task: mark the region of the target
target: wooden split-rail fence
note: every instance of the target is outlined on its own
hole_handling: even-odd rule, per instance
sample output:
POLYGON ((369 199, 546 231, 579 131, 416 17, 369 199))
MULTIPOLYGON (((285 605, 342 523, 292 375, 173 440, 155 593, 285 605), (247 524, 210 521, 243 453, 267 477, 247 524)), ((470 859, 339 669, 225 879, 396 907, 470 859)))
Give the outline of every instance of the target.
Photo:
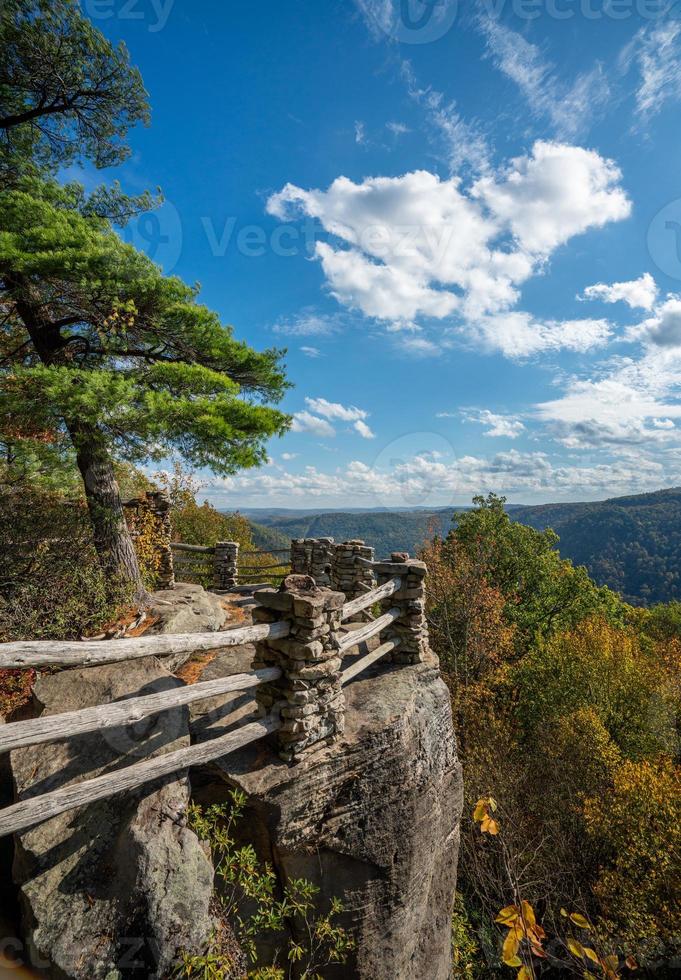
POLYGON ((102 800, 223 757, 263 737, 276 733, 278 753, 287 761, 297 761, 312 747, 341 737, 344 723, 344 686, 376 662, 385 658, 404 665, 423 661, 428 647, 424 607, 425 565, 404 555, 393 555, 390 561, 376 563, 358 555, 354 549, 358 595, 349 600, 344 593, 314 585, 308 577, 290 576, 281 590, 261 589, 254 592, 253 625, 212 633, 149 636, 132 639, 75 642, 27 641, 0 644, 0 668, 72 668, 124 663, 142 657, 201 653, 243 644, 255 644, 255 659, 251 671, 157 693, 133 696, 120 701, 0 725, 0 753, 134 724, 146 718, 219 695, 254 690, 260 716, 225 734, 17 802, 0 810, 0 837, 22 831, 64 812, 102 800), (367 573, 372 575, 374 587, 367 586, 367 573))

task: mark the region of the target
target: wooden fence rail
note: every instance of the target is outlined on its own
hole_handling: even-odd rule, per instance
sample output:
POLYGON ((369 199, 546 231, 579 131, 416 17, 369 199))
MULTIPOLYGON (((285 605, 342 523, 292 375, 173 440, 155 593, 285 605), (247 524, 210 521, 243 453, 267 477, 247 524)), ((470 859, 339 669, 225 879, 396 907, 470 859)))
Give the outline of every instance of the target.
POLYGON ((350 648, 354 647, 378 634, 402 616, 402 610, 398 607, 394 607, 384 614, 360 629, 349 633, 339 639, 339 650, 342 652, 350 648))
POLYGON ((98 730, 134 724, 150 716, 219 695, 247 690, 262 683, 277 680, 283 672, 278 668, 266 668, 244 674, 240 674, 146 695, 131 696, 122 701, 90 707, 70 712, 44 716, 34 719, 9 723, 0 727, 0 753, 32 745, 52 742, 98 730))
POLYGON ((74 808, 92 803, 155 781, 160 778, 222 757, 280 728, 281 722, 277 716, 270 715, 217 738, 181 749, 128 766, 123 769, 55 790, 37 797, 26 799, 0 810, 0 837, 21 831, 74 808))
POLYGON ((202 546, 187 544, 179 542, 171 542, 170 546, 172 550, 182 552, 203 554, 207 556, 212 556, 215 552, 215 548, 210 546, 202 546))
POLYGON ((369 608, 377 602, 381 600, 389 597, 399 590, 402 583, 402 579, 398 577, 390 580, 380 587, 372 589, 365 594, 344 604, 342 608, 342 620, 345 620, 365 609, 369 608))
POLYGON ((266 638, 279 639, 289 635, 290 626, 286 621, 272 624, 263 624, 218 632, 190 634, 174 634, 105 641, 81 641, 69 642, 47 641, 22 641, 0 644, 0 669, 38 666, 87 666, 113 663, 150 656, 162 656, 171 654, 204 652, 215 649, 255 642, 266 638))

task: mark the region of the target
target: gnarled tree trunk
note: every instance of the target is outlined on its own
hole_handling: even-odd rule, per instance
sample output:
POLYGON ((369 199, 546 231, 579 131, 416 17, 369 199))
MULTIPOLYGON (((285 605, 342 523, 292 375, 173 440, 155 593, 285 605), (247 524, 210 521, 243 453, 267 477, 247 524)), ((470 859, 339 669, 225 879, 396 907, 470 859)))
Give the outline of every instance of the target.
POLYGON ((100 562, 107 576, 121 578, 133 584, 135 589, 135 598, 139 601, 145 601, 148 595, 142 580, 137 557, 123 510, 119 489, 111 459, 96 429, 72 422, 67 425, 76 453, 77 464, 83 480, 95 545, 100 562))
MULTIPOLYGON (((142 603, 149 597, 143 583, 135 550, 125 518, 112 462, 102 434, 96 426, 65 418, 65 423, 77 454, 77 462, 83 481, 94 537, 94 541, 101 565, 107 575, 120 577, 134 586, 136 599, 142 603)), ((21 274, 5 275, 6 284, 15 292, 16 309, 22 320, 40 360, 47 365, 58 364, 64 347, 60 324, 51 321, 38 297, 32 295, 31 286, 21 274)))

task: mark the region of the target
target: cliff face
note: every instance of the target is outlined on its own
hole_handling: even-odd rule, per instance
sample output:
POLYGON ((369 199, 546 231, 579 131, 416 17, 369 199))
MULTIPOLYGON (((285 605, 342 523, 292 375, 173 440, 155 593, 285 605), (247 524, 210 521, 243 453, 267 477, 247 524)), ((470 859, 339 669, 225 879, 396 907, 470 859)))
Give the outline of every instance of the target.
MULTIPOLYGON (((14 871, 23 916, 23 941, 32 965, 42 968, 49 978, 84 980, 166 977, 179 950, 202 951, 213 924, 209 910, 214 871, 197 838, 185 825, 189 793, 188 780, 180 773, 176 778, 60 815, 16 836, 14 871)), ((81 735, 68 741, 16 750, 12 754, 12 770, 18 798, 77 782, 189 744, 187 709, 177 709, 134 725, 81 735)), ((151 657, 125 664, 81 669, 43 676, 33 689, 37 712, 51 714, 127 697, 133 693, 155 693, 173 688, 180 683, 151 657)))
POLYGON ((288 767, 260 744, 223 759, 219 772, 224 782, 213 780, 197 791, 205 801, 223 799, 229 786, 237 785, 249 796, 248 812, 242 823, 243 834, 275 868, 282 879, 304 877, 319 885, 323 905, 337 895, 346 903, 345 923, 354 930, 359 945, 351 962, 326 971, 324 977, 365 980, 447 980, 451 974, 451 907, 455 889, 462 793, 462 780, 452 723, 449 695, 434 661, 412 667, 381 665, 346 687, 346 731, 341 741, 305 756, 297 766, 288 767))

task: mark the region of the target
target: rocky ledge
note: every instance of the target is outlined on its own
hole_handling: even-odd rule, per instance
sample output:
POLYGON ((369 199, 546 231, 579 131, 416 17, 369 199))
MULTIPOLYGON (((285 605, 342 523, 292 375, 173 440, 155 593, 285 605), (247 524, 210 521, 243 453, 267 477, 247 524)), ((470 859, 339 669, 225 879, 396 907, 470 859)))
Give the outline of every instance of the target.
POLYGON ((328 904, 335 895, 345 900, 345 924, 353 929, 358 945, 352 961, 339 968, 326 968, 325 977, 347 980, 447 980, 451 975, 451 908, 455 887, 463 784, 453 731, 449 694, 433 660, 414 666, 380 665, 346 687, 345 735, 337 743, 306 755, 291 768, 260 743, 226 758, 203 773, 202 786, 195 790, 205 803, 223 800, 230 787, 239 786, 250 800, 242 828, 263 859, 272 862, 281 880, 304 877, 320 886, 322 903, 328 904))

